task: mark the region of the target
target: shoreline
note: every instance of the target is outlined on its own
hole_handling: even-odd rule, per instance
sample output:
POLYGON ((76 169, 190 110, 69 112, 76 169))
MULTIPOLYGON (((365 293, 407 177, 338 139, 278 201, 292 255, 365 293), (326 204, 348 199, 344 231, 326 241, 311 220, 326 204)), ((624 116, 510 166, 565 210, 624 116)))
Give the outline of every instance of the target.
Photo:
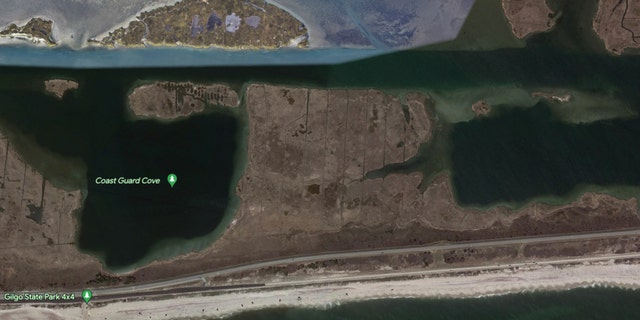
MULTIPOLYGON (((206 45, 202 46, 185 44, 179 41, 175 43, 156 43, 143 39, 142 43, 134 45, 119 45, 111 46, 100 43, 103 39, 115 31, 121 28, 127 28, 131 22, 140 21, 139 17, 143 13, 152 11, 156 9, 174 6, 184 0, 165 0, 161 2, 146 6, 133 15, 127 18, 120 23, 113 26, 109 29, 88 39, 88 41, 81 46, 81 49, 88 48, 122 49, 156 47, 161 48, 168 47, 189 48, 202 50, 213 49, 220 49, 232 51, 238 51, 253 50, 257 51, 264 50, 273 50, 281 48, 292 48, 291 45, 280 47, 256 47, 249 45, 234 46, 216 45, 206 45)), ((286 12, 306 26, 305 21, 301 19, 299 15, 287 8, 271 1, 264 1, 286 12)), ((305 48, 301 48, 296 45, 294 48, 303 49, 310 49, 313 47, 310 45, 305 48)), ((306 39, 311 44, 310 36, 306 39)), ((307 31, 310 35, 311 31, 308 27, 307 31)))
POLYGON ((536 34, 550 31, 555 27, 556 15, 552 9, 547 5, 546 1, 531 1, 525 2, 521 8, 514 8, 517 10, 511 11, 509 9, 515 9, 511 6, 515 4, 502 0, 501 6, 513 33, 513 35, 519 39, 525 39, 536 34))
MULTIPOLYGON (((456 203, 457 208, 461 210, 476 210, 484 212, 491 212, 506 208, 512 211, 512 219, 523 215, 522 211, 532 205, 542 204, 557 207, 566 206, 579 201, 585 197, 606 195, 621 200, 628 200, 637 201, 637 193, 640 187, 618 186, 606 186, 588 185, 586 186, 577 186, 570 194, 562 196, 543 196, 531 198, 521 203, 499 202, 484 206, 462 205, 456 203)), ((234 226, 236 221, 241 217, 238 211, 242 204, 235 191, 238 182, 246 171, 246 162, 242 162, 244 169, 236 171, 239 176, 234 176, 235 183, 231 185, 230 192, 234 195, 233 199, 238 201, 235 207, 228 209, 234 211, 225 213, 224 218, 219 227, 211 233, 201 239, 203 241, 211 241, 208 245, 198 250, 193 250, 163 258, 156 257, 144 259, 145 263, 137 263, 127 268, 113 271, 120 275, 142 271, 151 266, 176 263, 199 254, 210 254, 217 241, 223 238, 225 233, 234 226)), ((423 174, 423 183, 426 188, 434 185, 434 181, 444 175, 455 198, 457 193, 452 184, 450 168, 446 169, 434 172, 433 176, 423 174)), ((237 111, 242 120, 248 119, 246 104, 247 99, 246 94, 248 88, 253 85, 266 84, 261 82, 245 82, 239 92, 240 101, 237 111)), ((246 144, 242 147, 243 161, 247 161, 248 125, 244 125, 243 129, 245 137, 240 140, 246 144)), ((297 85, 279 84, 275 86, 306 89, 319 87, 305 85, 297 85)), ((395 95, 404 97, 413 90, 391 90, 395 95)), ((435 132, 427 143, 432 143, 437 139, 435 132)), ((431 113, 432 119, 435 124, 435 115, 431 113)), ((527 99, 532 99, 530 94, 526 94, 527 99)), ((183 247, 175 244, 171 247, 183 247)), ((174 252, 174 250, 163 250, 174 252)))
MULTIPOLYGON (((103 32, 88 38, 98 40, 103 38, 107 36, 112 32, 122 27, 126 28, 131 22, 140 20, 137 18, 141 13, 149 11, 163 7, 174 5, 183 0, 163 0, 165 1, 160 1, 151 5, 147 5, 138 11, 133 15, 126 18, 119 23, 112 26, 108 29, 103 32)), ((89 47, 102 47, 107 48, 103 45, 96 45, 88 41, 81 45, 81 49, 89 47)), ((141 47, 145 47, 142 44, 141 47)))
MULTIPOLYGON (((323 48, 328 47, 319 44, 321 44, 320 38, 324 35, 324 32, 318 32, 319 28, 314 25, 312 29, 310 26, 310 22, 302 18, 298 13, 276 1, 272 0, 265 0, 265 2, 274 6, 288 13, 293 17, 299 21, 300 23, 304 24, 307 30, 308 38, 307 40, 309 44, 306 49, 323 48)), ((324 40, 324 38, 321 39, 324 40)))
MULTIPOLYGON (((507 267, 491 271, 479 271, 475 274, 468 271, 451 271, 457 273, 427 276, 418 279, 400 280, 374 280, 342 283, 298 285, 285 283, 286 287, 277 288, 277 283, 267 285, 266 289, 233 291, 210 295, 168 298, 153 298, 146 301, 112 302, 97 306, 91 304, 88 308, 76 306, 50 309, 52 312, 66 319, 82 319, 83 311, 93 318, 126 319, 139 319, 159 316, 171 319, 181 318, 220 317, 225 318, 242 312, 278 308, 309 308, 324 309, 343 304, 370 300, 407 298, 416 299, 472 299, 528 292, 563 291, 580 288, 597 287, 611 287, 631 289, 640 289, 640 266, 632 264, 615 264, 612 259, 607 261, 582 262, 578 265, 555 265, 542 263, 519 268, 507 267)), ((23 307, 10 311, 5 311, 0 314, 28 310, 42 310, 31 307, 23 307)))
POLYGON ((56 37, 58 28, 56 21, 52 18, 46 15, 39 14, 28 18, 17 20, 5 25, 0 26, 0 30, 3 30, 14 24, 20 27, 24 26, 34 19, 40 19, 52 22, 51 38, 55 43, 48 43, 46 39, 37 37, 30 34, 22 33, 24 34, 18 34, 0 35, 0 46, 21 45, 27 45, 36 48, 55 48, 61 45, 60 41, 57 36, 56 37))
MULTIPOLYGON (((486 100, 493 108, 492 113, 487 114, 488 118, 499 117, 499 111, 534 108, 542 101, 552 111, 553 117, 564 123, 571 124, 589 125, 598 121, 613 119, 626 119, 638 116, 633 114, 624 115, 625 111, 624 102, 616 100, 606 107, 617 108, 611 115, 603 114, 596 118, 588 119, 581 118, 580 111, 587 117, 590 113, 591 101, 603 101, 608 97, 603 94, 592 94, 580 88, 566 87, 559 87, 555 88, 535 86, 526 87, 499 86, 495 87, 466 88, 449 91, 424 90, 435 102, 434 111, 440 122, 431 140, 424 143, 429 146, 420 152, 414 157, 419 158, 424 157, 423 152, 431 156, 440 152, 431 151, 437 143, 451 144, 447 141, 451 128, 457 124, 475 120, 475 116, 472 110, 473 101, 486 100), (567 101, 558 102, 553 98, 561 95, 558 91, 567 96, 567 101)), ((560 195, 548 194, 529 197, 522 201, 496 201, 486 205, 470 204, 461 204, 457 202, 458 195, 452 179, 453 169, 448 159, 442 160, 436 161, 424 161, 432 164, 438 162, 447 163, 444 167, 433 170, 413 169, 403 168, 404 172, 420 172, 423 176, 423 185, 426 190, 439 177, 445 176, 451 188, 457 207, 466 210, 475 210, 486 212, 500 208, 504 208, 517 212, 533 204, 541 204, 556 207, 566 206, 578 201, 583 197, 590 194, 610 196, 620 200, 632 200, 637 201, 640 194, 640 186, 617 184, 608 185, 588 184, 576 184, 568 193, 560 195)), ((390 175, 392 171, 383 175, 390 175)))
MULTIPOLYGON (((205 107, 204 111, 191 114, 187 116, 169 120, 150 117, 143 117, 135 115, 128 100, 125 103, 126 111, 125 120, 130 122, 152 120, 165 124, 169 124, 175 121, 183 121, 195 116, 223 112, 231 114, 240 125, 235 139, 238 144, 238 148, 234 156, 236 167, 232 175, 229 190, 230 199, 224 214, 218 225, 210 232, 202 236, 190 239, 165 239, 153 245, 145 256, 129 266, 115 269, 104 269, 117 275, 125 275, 137 272, 152 264, 161 263, 172 263, 177 262, 189 255, 201 253, 211 248, 213 244, 225 234, 237 217, 237 213, 241 204, 240 199, 235 193, 237 185, 244 174, 246 168, 248 132, 248 126, 242 124, 246 116, 244 91, 238 93, 238 104, 232 107, 226 106, 205 107)), ((161 82, 162 80, 147 80, 136 81, 127 93, 127 97, 131 95, 134 90, 142 86, 161 82)), ((197 85, 208 85, 204 82, 193 81, 185 81, 197 85)), ((207 84, 225 85, 230 87, 228 83, 220 82, 215 82, 207 84)))

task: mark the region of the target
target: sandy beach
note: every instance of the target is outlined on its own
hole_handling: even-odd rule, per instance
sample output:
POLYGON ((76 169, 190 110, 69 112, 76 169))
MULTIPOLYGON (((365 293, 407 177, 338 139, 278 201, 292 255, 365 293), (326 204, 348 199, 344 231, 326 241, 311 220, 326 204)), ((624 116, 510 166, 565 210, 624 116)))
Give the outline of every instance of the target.
MULTIPOLYGON (((147 12, 156 9, 168 6, 174 5, 181 0, 164 0, 151 4, 147 5, 137 12, 116 24, 107 30, 91 38, 99 40, 107 36, 112 32, 117 29, 121 28, 125 28, 132 22, 138 20, 138 16, 143 12, 147 12)), ((85 44, 85 48, 93 45, 91 44, 85 44)))
POLYGON ((87 40, 101 34, 106 34, 116 28, 127 25, 141 12, 151 10, 156 8, 174 4, 180 0, 112 0, 107 3, 88 1, 60 0, 54 4, 45 0, 33 0, 30 4, 25 6, 18 0, 8 0, 3 8, 7 9, 0 13, 0 27, 4 27, 12 23, 23 25, 32 18, 37 17, 53 21, 53 36, 59 46, 67 46, 73 49, 80 49, 91 46, 87 40))
POLYGON ((87 308, 74 307, 53 309, 49 312, 40 308, 24 307, 16 310, 0 312, 0 319, 32 319, 27 316, 46 315, 50 319, 135 319, 215 318, 226 317, 243 311, 279 307, 327 308, 347 302, 380 299, 399 298, 471 298, 522 292, 553 290, 566 290, 574 288, 598 286, 633 288, 640 288, 640 266, 632 264, 614 264, 612 260, 567 266, 540 265, 516 269, 512 268, 480 272, 479 274, 433 275, 410 280, 365 281, 322 285, 316 284, 291 288, 269 283, 265 289, 237 291, 208 296, 180 297, 150 301, 115 302, 98 307, 91 305, 87 308), (9 314, 15 315, 20 317, 10 317, 9 314))

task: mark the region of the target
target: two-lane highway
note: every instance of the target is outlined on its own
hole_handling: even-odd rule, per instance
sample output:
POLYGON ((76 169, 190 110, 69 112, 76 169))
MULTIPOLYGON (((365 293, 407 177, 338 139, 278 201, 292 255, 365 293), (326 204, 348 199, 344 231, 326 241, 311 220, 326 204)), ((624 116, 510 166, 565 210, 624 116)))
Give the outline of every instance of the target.
POLYGON ((173 279, 157 281, 142 284, 120 287, 94 289, 94 296, 121 294, 151 290, 157 290, 165 288, 197 283, 204 283, 204 279, 211 277, 220 276, 269 267, 294 263, 304 263, 318 261, 340 259, 371 257, 385 255, 418 253, 427 251, 490 247, 544 243, 580 241, 631 236, 640 236, 640 229, 631 229, 627 230, 607 231, 598 232, 562 235, 551 235, 477 241, 449 243, 441 243, 422 246, 400 247, 395 248, 337 252, 304 256, 298 256, 262 261, 205 272, 173 279))
MULTIPOLYGON (((319 278, 286 281, 277 283, 263 283, 223 286, 206 286, 206 279, 210 277, 221 276, 263 268, 294 263, 305 263, 318 261, 416 253, 429 251, 508 246, 548 243, 556 243, 636 236, 640 236, 640 229, 629 229, 627 230, 608 231, 562 235, 554 235, 462 242, 450 243, 438 243, 429 245, 353 251, 336 252, 303 256, 288 257, 239 265, 177 278, 121 287, 101 288, 93 289, 93 299, 99 301, 104 301, 127 298, 141 298, 162 295, 176 295, 192 293, 237 290, 259 288, 267 286, 271 288, 276 287, 306 285, 331 282, 372 280, 411 276, 423 276, 433 274, 441 274, 488 270, 549 264, 563 264, 598 261, 613 259, 633 259, 640 258, 640 253, 611 254, 605 255, 550 259, 532 262, 516 262, 499 265, 491 265, 429 269, 413 271, 398 271, 373 274, 349 274, 325 279, 319 278)), ((82 302, 80 292, 75 292, 76 298, 70 301, 57 301, 49 303, 77 303, 82 302)), ((9 301, 0 299, 0 304, 32 304, 34 301, 9 301)))

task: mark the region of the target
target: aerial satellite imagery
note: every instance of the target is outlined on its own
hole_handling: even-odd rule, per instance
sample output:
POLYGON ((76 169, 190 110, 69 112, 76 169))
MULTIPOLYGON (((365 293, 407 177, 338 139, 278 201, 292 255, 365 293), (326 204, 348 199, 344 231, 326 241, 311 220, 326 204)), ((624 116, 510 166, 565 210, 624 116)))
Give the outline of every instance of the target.
POLYGON ((640 18, 639 0, 0 0, 0 320, 171 319, 289 320, 556 319, 640 319, 640 18))

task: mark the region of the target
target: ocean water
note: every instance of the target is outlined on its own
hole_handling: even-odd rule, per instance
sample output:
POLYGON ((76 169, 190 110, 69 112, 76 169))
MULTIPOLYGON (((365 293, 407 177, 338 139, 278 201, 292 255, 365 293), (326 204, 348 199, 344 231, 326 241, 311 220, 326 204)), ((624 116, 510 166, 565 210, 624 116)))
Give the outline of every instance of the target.
POLYGON ((246 312, 227 318, 231 320, 355 320, 365 319, 370 320, 574 320, 634 320, 640 318, 640 293, 636 290, 608 288, 585 288, 559 292, 545 292, 525 293, 470 299, 384 299, 349 303, 324 309, 282 308, 246 312))

